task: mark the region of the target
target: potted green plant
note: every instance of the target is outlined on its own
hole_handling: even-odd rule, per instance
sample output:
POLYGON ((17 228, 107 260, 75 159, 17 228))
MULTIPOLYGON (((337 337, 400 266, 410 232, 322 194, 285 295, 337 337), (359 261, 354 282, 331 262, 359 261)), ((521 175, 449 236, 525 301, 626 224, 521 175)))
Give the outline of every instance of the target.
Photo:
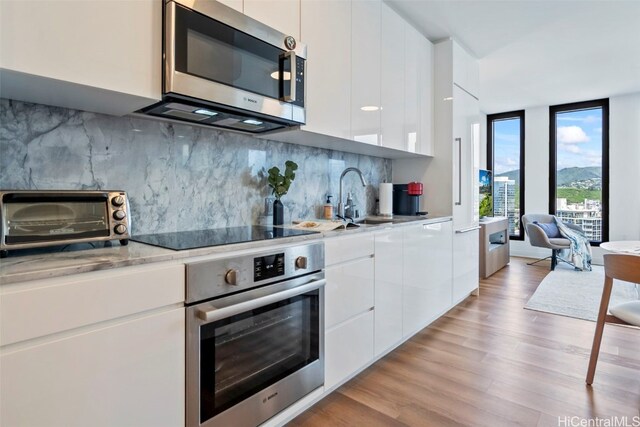
POLYGON ((284 221, 284 208, 280 198, 286 194, 295 178, 295 172, 298 168, 298 164, 288 159, 285 163, 285 169, 284 174, 281 174, 279 168, 275 166, 268 170, 268 183, 272 190, 272 193, 276 199, 273 206, 273 225, 282 225, 284 221))

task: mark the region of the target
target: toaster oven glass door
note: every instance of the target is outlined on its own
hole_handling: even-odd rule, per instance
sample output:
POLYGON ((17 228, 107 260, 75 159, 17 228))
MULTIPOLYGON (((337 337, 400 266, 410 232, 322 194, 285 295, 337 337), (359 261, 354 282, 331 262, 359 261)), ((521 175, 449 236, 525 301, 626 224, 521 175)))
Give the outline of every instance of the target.
POLYGON ((290 91, 289 84, 285 89, 281 83, 290 81, 291 63, 289 58, 284 56, 285 51, 211 18, 183 7, 176 5, 175 26, 175 70, 181 72, 277 100, 281 98, 285 90, 290 91))
POLYGON ((57 202, 50 201, 40 202, 5 202, 3 206, 5 222, 5 244, 11 244, 59 241, 74 239, 110 236, 107 200, 102 200, 75 202, 71 201, 57 202))

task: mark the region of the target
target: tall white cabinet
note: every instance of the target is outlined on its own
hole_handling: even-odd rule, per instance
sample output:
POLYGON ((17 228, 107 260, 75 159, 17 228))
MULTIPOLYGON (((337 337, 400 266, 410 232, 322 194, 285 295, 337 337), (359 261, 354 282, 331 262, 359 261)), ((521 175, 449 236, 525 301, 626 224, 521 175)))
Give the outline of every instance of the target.
POLYGON ((451 160, 449 173, 445 164, 432 171, 440 179, 450 178, 452 193, 451 205, 453 217, 453 303, 457 303, 478 288, 479 268, 479 237, 477 193, 478 189, 478 168, 476 151, 479 150, 480 126, 480 115, 478 97, 478 68, 477 61, 457 43, 450 39, 435 45, 436 69, 436 84, 435 88, 436 116, 439 125, 436 130, 438 149, 449 156, 451 160))
POLYGON ((477 192, 478 168, 477 153, 480 141, 480 116, 478 98, 478 65, 476 60, 452 39, 435 44, 434 49, 434 129, 433 159, 400 159, 393 162, 393 182, 421 181, 424 185, 423 209, 434 215, 453 215, 453 284, 452 297, 454 305, 478 288, 479 266, 479 252, 478 201, 477 192))

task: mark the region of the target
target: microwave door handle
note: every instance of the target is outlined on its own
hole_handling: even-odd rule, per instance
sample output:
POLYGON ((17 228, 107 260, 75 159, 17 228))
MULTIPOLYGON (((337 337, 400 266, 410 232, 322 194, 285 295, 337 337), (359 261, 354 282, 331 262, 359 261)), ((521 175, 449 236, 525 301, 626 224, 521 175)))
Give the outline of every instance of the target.
POLYGON ((280 76, 282 80, 282 87, 284 88, 285 84, 284 75, 284 62, 288 59, 291 65, 290 78, 290 90, 288 95, 284 94, 280 99, 282 101, 291 103, 296 101, 296 87, 297 65, 297 58, 294 51, 288 51, 281 55, 281 67, 282 67, 280 76))

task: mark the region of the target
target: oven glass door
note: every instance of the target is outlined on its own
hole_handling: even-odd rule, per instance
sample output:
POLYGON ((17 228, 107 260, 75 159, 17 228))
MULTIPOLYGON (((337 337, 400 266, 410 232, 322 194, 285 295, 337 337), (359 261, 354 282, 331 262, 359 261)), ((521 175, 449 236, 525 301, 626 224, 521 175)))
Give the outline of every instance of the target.
POLYGON ((203 423, 234 405, 319 359, 320 355, 320 290, 315 290, 208 324, 200 326, 200 422, 203 423))
POLYGON ((23 198, 16 200, 5 200, 3 204, 3 218, 5 218, 5 244, 13 244, 57 241, 82 238, 103 237, 110 235, 107 202, 106 198, 86 198, 81 201, 76 201, 72 198, 55 201, 46 198, 30 200, 23 198))
POLYGON ((176 4, 175 21, 175 67, 177 71, 278 100, 284 97, 281 73, 284 81, 290 80, 291 62, 284 55, 284 51, 272 45, 206 16, 176 4))

